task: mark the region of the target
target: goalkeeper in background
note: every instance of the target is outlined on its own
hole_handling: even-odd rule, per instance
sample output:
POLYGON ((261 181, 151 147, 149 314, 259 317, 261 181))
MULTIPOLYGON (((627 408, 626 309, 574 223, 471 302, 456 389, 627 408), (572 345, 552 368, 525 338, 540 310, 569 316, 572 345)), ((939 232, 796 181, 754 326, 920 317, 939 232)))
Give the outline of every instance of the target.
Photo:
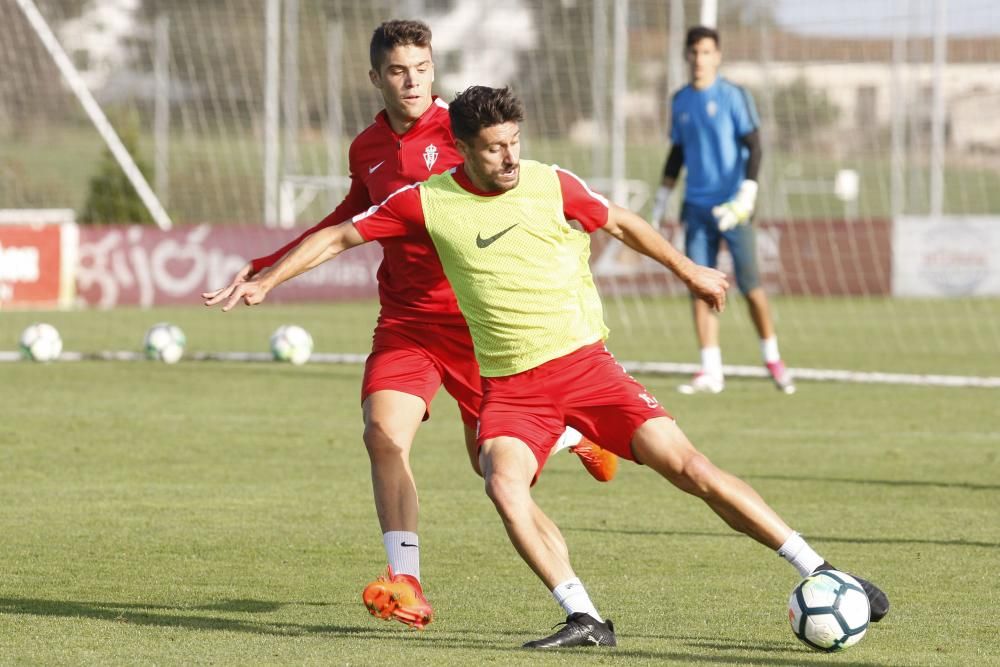
MULTIPOLYGON (((721 55, 717 30, 697 25, 688 31, 685 42, 686 59, 690 69, 690 83, 675 94, 672 101, 671 146, 664 169, 662 183, 656 194, 652 215, 653 224, 658 225, 663 218, 682 166, 687 168, 681 219, 685 229, 685 252, 696 264, 715 268, 721 238, 725 240, 733 259, 737 285, 748 301, 751 316, 759 336, 763 361, 779 390, 790 394, 796 391, 791 376, 781 359, 767 297, 759 282, 754 231, 751 222, 756 202, 761 155, 758 114, 748 91, 718 76, 721 55)), ((693 299, 694 320, 701 351, 701 368, 690 383, 679 386, 681 393, 718 393, 724 390, 718 316, 703 300, 693 299)))

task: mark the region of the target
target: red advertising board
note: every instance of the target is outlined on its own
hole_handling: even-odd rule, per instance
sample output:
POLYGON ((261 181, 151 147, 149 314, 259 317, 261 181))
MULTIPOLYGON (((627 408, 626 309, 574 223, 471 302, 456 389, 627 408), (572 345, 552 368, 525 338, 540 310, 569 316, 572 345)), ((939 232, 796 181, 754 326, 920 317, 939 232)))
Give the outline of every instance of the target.
MULTIPOLYGON (((167 232, 147 226, 80 226, 79 259, 76 272, 77 297, 88 305, 107 308, 123 305, 151 306, 155 305, 200 303, 200 292, 225 286, 236 272, 251 258, 268 254, 293 238, 298 231, 268 229, 257 226, 222 226, 202 225, 178 227, 167 232)), ((269 297, 269 301, 309 301, 364 298, 377 296, 375 272, 381 260, 381 248, 376 244, 368 244, 346 252, 335 261, 327 263, 279 287, 269 297)))
MULTIPOLYGON (((771 221, 756 224, 757 255, 761 284, 771 294, 827 296, 887 295, 891 292, 892 238, 892 221, 880 219, 854 222, 841 220, 771 221)), ((681 294, 686 291, 685 286, 660 265, 600 233, 592 234, 592 268, 598 288, 606 294, 655 293, 681 294)), ((662 232, 678 250, 684 248, 683 230, 675 224, 665 226, 662 232)), ((723 243, 718 267, 732 277, 734 273, 731 259, 723 243)))
MULTIPOLYGON (((146 226, 81 226, 76 281, 77 297, 90 306, 189 304, 200 303, 200 292, 223 286, 251 258, 269 253, 295 236, 296 232, 258 227, 200 225, 179 227, 167 232, 146 226)), ((765 222, 758 225, 757 248, 762 283, 771 293, 811 295, 888 295, 891 287, 891 223, 886 220, 852 222, 840 221, 765 222)), ((374 243, 355 248, 279 287, 268 299, 272 301, 325 301, 375 297, 377 293, 375 274, 381 259, 381 247, 374 243)), ((607 295, 643 293, 658 294, 683 293, 686 288, 663 268, 599 232, 592 235, 592 270, 600 289, 607 295)), ((677 225, 665 228, 664 232, 677 248, 683 248, 683 233, 677 225)), ((731 260, 723 251, 719 267, 732 274, 731 260)))
POLYGON ((0 225, 0 306, 22 306, 53 307, 59 304, 61 299, 65 300, 65 295, 61 293, 61 266, 62 260, 61 225, 0 225))

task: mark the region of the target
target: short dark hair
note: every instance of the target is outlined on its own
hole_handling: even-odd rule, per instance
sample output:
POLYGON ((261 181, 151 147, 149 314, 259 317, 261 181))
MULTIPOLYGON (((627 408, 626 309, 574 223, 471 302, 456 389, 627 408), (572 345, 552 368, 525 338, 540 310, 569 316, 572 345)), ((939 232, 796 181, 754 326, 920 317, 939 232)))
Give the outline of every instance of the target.
POLYGON ((478 135, 481 129, 509 122, 521 122, 525 116, 522 103, 513 93, 509 87, 499 88, 492 88, 484 86, 472 86, 457 95, 448 107, 453 136, 469 144, 478 135))
POLYGON ((431 30, 424 22, 415 20, 392 20, 383 23, 375 30, 372 36, 370 46, 370 60, 372 69, 379 72, 387 53, 399 46, 413 45, 430 49, 432 36, 431 30))
POLYGON ((687 31, 685 42, 685 51, 691 48, 700 41, 707 38, 713 40, 717 48, 721 45, 718 31, 710 27, 698 25, 691 28, 687 31))

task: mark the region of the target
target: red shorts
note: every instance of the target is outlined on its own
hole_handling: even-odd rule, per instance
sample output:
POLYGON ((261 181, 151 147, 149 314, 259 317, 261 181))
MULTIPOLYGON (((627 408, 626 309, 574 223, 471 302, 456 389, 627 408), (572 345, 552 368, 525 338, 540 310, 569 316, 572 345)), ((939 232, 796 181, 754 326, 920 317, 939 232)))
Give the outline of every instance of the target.
POLYGON ((463 422, 473 430, 477 425, 482 397, 478 364, 474 356, 472 340, 467 328, 463 327, 394 322, 390 324, 380 323, 374 332, 372 353, 368 356, 365 367, 361 397, 363 403, 374 391, 393 390, 417 396, 423 399, 427 407, 424 419, 429 419, 431 402, 442 383, 450 395, 457 401, 463 422))
POLYGON ((568 424, 602 447, 628 460, 635 460, 630 445, 634 432, 649 419, 670 416, 647 390, 624 370, 602 343, 594 343, 528 371, 509 376, 483 379, 483 401, 478 438, 480 446, 485 440, 502 436, 514 437, 526 443, 538 461, 537 479, 549 455, 551 447, 568 424))

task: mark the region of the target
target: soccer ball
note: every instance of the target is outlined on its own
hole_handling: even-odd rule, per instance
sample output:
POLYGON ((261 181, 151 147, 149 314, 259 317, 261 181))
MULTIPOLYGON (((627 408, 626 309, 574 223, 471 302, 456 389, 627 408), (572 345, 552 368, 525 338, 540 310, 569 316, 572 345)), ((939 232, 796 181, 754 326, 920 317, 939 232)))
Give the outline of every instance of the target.
POLYGON ((19 339, 19 347, 23 357, 39 362, 46 362, 54 360, 60 356, 63 344, 60 335, 55 327, 46 323, 35 323, 27 327, 22 333, 19 339))
POLYGON ((835 570, 823 570, 814 573, 800 582, 792 592, 789 602, 789 619, 794 635, 812 649, 827 652, 836 652, 859 642, 867 630, 870 613, 868 598, 858 581, 849 575, 835 570))
POLYGON ((287 361, 297 365, 304 364, 310 358, 313 348, 313 340, 309 333, 301 327, 296 325, 281 325, 272 335, 270 339, 270 347, 274 359, 280 361, 287 361))
POLYGON ((144 350, 147 357, 152 360, 158 360, 168 364, 177 363, 183 355, 186 339, 185 335, 180 328, 169 323, 162 322, 154 325, 147 331, 144 340, 144 350))

